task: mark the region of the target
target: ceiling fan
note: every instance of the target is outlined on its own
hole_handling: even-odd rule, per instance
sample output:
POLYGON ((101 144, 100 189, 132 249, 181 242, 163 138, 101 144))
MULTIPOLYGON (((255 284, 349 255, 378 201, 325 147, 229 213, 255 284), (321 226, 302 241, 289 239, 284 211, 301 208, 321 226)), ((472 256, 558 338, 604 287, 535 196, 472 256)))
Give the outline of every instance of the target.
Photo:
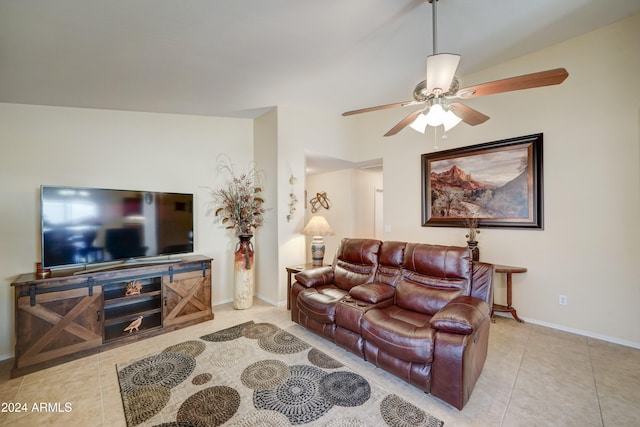
POLYGON ((393 136, 408 126, 424 134, 427 125, 436 126, 444 125, 445 133, 461 121, 473 126, 483 123, 490 118, 486 115, 458 101, 488 95, 519 90, 560 84, 569 76, 565 68, 558 68, 504 79, 461 88, 455 74, 461 55, 442 53, 437 52, 437 0, 426 0, 432 4, 433 38, 433 55, 428 56, 426 62, 426 79, 417 84, 413 92, 414 100, 383 105, 344 112, 342 116, 348 116, 363 113, 399 107, 421 105, 420 109, 412 112, 387 132, 384 136, 393 136))

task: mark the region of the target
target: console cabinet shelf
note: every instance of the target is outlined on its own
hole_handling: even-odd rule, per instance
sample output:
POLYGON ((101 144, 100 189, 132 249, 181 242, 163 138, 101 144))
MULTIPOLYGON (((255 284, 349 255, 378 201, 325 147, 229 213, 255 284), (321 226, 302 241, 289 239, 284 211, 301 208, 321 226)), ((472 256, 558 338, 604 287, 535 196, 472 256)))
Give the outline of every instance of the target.
POLYGON ((16 339, 15 360, 12 377, 18 376, 131 342, 212 319, 211 300, 211 258, 199 256, 189 256, 176 263, 145 265, 84 273, 78 270, 54 271, 53 277, 38 280, 33 273, 20 276, 12 285, 15 290, 16 339), (137 330, 124 330, 141 315, 143 321, 137 330), (126 296, 127 287, 139 283, 140 293, 126 296))
POLYGON ((104 306, 104 342, 109 342, 129 336, 136 333, 162 327, 162 275, 144 277, 133 280, 117 280, 103 284, 104 306), (128 326, 138 318, 138 316, 143 316, 142 323, 136 331, 124 331, 128 326), (128 287, 138 284, 140 288, 139 293, 127 295, 128 287))

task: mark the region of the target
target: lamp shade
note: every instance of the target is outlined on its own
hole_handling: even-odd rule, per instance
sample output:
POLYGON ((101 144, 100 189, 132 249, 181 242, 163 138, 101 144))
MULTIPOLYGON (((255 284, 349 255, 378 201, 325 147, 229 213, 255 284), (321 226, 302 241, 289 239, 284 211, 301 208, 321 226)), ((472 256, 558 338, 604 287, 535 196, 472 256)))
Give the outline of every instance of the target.
POLYGON ((313 216, 303 229, 302 233, 306 235, 319 236, 334 235, 334 232, 324 217, 319 215, 315 215, 317 216, 313 216))

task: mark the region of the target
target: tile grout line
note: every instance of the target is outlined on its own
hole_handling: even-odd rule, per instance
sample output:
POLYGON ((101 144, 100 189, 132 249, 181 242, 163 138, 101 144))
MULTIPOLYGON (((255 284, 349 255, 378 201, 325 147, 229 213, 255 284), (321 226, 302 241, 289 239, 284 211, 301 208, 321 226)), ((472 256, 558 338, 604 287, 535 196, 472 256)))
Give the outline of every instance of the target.
POLYGON ((505 405, 504 410, 500 424, 500 426, 504 426, 505 419, 508 411, 518 378, 520 374, 521 369, 524 359, 528 347, 532 332, 531 328, 528 328, 527 338, 518 367, 518 369, 514 378, 509 395, 505 405))
POLYGON ((97 361, 98 359, 98 379, 100 390, 101 407, 102 421, 102 425, 104 426, 106 425, 105 418, 105 412, 104 391, 102 381, 102 363, 101 359, 98 354, 97 361))
POLYGON ((600 416, 602 426, 605 426, 604 418, 600 398, 600 394, 598 390, 598 385, 596 377, 596 374, 594 366, 594 362, 593 358, 592 351, 591 339, 587 337, 587 345, 593 381, 595 392, 596 399, 600 416))
MULTIPOLYGON (((24 380, 27 374, 20 376, 20 384, 15 394, 14 401, 17 401, 17 396, 19 396, 20 392, 21 392, 24 385, 24 380)), ((9 424, 9 417, 7 417, 2 424, 4 426, 8 426, 9 424)))

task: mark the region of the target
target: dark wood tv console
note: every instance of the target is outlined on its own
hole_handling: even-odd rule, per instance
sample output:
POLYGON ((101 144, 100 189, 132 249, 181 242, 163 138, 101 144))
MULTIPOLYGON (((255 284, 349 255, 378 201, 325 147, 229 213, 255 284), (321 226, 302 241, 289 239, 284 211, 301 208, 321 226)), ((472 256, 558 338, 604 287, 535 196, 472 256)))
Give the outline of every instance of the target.
POLYGON ((38 279, 34 273, 21 275, 12 285, 15 290, 15 327, 16 331, 15 362, 11 375, 15 377, 135 341, 212 319, 211 298, 211 277, 212 259, 198 255, 184 257, 176 263, 118 267, 77 275, 78 270, 54 271, 51 277, 38 279), (142 322, 138 329, 130 332, 124 329, 142 315, 142 322), (141 292, 126 296, 127 286, 138 287, 141 292))

